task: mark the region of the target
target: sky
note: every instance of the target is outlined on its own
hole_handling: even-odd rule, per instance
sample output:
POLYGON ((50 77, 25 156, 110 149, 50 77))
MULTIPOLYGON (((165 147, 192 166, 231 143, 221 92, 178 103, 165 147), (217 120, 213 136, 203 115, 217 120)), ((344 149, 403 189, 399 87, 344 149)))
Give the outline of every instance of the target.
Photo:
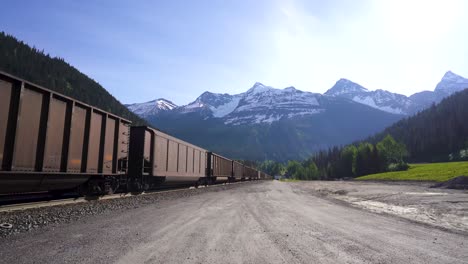
POLYGON ((33 1, 17 0, 2 3, 0 29, 49 54, 62 58, 98 82, 123 103, 145 102, 158 98, 166 98, 179 105, 188 104, 205 91, 234 94, 245 92, 257 82, 278 88, 293 86, 300 90, 323 93, 330 88, 341 78, 347 78, 371 90, 382 89, 407 95, 424 90, 433 90, 446 71, 450 70, 468 78, 468 1, 460 0, 217 0, 206 1, 164 0, 153 1, 87 0, 81 1, 63 0, 33 1))

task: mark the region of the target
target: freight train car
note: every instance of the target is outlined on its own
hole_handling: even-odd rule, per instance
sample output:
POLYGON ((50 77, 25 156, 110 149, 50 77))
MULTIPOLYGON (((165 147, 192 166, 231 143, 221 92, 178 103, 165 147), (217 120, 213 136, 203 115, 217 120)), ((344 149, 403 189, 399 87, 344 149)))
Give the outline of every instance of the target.
POLYGON ((232 161, 232 177, 233 177, 235 181, 240 181, 245 179, 244 174, 244 165, 239 162, 235 161, 232 161))
POLYGON ((258 171, 250 167, 246 166, 244 166, 244 179, 249 180, 256 180, 258 177, 258 171))
POLYGON ((210 168, 207 173, 208 184, 215 183, 234 182, 233 169, 233 161, 229 159, 212 152, 208 152, 207 168, 210 168))
POLYGON ((131 127, 130 145, 129 172, 128 180, 130 189, 136 191, 148 190, 163 183, 185 183, 204 184, 208 182, 207 173, 207 162, 208 152, 204 149, 191 144, 171 136, 158 130, 145 126, 131 127))
POLYGON ((112 192, 118 188, 126 174, 128 150, 129 121, 83 103, 20 79, 4 73, 0 73, 0 194, 30 192, 57 191, 71 189, 80 186, 83 193, 92 192, 112 192))
POLYGON ((258 171, 258 179, 263 180, 271 179, 272 177, 264 172, 260 171, 258 171))

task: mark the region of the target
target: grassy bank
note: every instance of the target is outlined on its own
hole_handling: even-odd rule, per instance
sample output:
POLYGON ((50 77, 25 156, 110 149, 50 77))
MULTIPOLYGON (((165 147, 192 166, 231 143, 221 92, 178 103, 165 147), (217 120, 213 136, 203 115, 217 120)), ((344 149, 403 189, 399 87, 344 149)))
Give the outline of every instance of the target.
POLYGON ((449 162, 445 163, 439 163, 417 164, 410 164, 410 168, 406 171, 392 172, 381 173, 363 176, 355 179, 360 180, 400 180, 423 181, 432 181, 441 182, 449 180, 455 177, 463 175, 468 176, 468 162, 449 162))

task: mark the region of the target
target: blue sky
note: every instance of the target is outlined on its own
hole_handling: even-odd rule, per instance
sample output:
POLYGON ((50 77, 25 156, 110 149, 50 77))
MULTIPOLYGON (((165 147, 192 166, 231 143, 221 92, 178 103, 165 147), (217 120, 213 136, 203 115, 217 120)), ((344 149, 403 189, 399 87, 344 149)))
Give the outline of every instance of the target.
POLYGON ((450 70, 468 78, 468 5, 462 0, 364 0, 320 1, 316 0, 194 1, 65 1, 28 1, 19 0, 2 3, 0 29, 52 55, 61 57, 77 68, 97 81, 124 103, 142 102, 161 97, 171 100, 178 104, 187 104, 205 91, 235 93, 244 92, 257 81, 279 88, 294 86, 301 90, 324 93, 340 78, 347 78, 372 90, 383 89, 408 95, 423 90, 432 90, 446 71, 450 70))

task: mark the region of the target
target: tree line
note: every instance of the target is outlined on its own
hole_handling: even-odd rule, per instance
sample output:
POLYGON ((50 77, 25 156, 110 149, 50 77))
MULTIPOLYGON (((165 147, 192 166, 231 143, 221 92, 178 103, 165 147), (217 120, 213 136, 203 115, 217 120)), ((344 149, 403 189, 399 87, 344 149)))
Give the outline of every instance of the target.
POLYGON ((257 168, 271 175, 283 175, 287 177, 302 180, 328 180, 342 178, 352 178, 381 172, 403 170, 408 169, 408 164, 404 161, 409 156, 405 145, 396 141, 391 135, 388 135, 375 145, 369 142, 363 142, 342 147, 335 147, 325 151, 321 151, 310 158, 302 162, 296 161, 290 161, 286 164, 276 162, 269 160, 256 165, 257 168))
POLYGON ((305 161, 306 165, 311 164, 315 164, 317 168, 317 178, 322 179, 352 178, 372 174, 390 171, 407 170, 409 165, 405 161, 408 156, 408 152, 406 146, 402 143, 395 140, 391 135, 388 135, 379 142, 375 144, 368 142, 361 142, 358 144, 352 144, 341 148, 335 147, 326 151, 321 151, 309 159, 305 161))
POLYGON ((387 128, 382 132, 368 139, 369 142, 376 142, 380 140, 388 134, 392 135, 397 141, 404 143, 407 147, 409 153, 408 162, 441 162, 463 160, 468 160, 468 88, 443 99, 438 105, 434 104, 429 108, 413 116, 404 119, 394 124, 387 128))

